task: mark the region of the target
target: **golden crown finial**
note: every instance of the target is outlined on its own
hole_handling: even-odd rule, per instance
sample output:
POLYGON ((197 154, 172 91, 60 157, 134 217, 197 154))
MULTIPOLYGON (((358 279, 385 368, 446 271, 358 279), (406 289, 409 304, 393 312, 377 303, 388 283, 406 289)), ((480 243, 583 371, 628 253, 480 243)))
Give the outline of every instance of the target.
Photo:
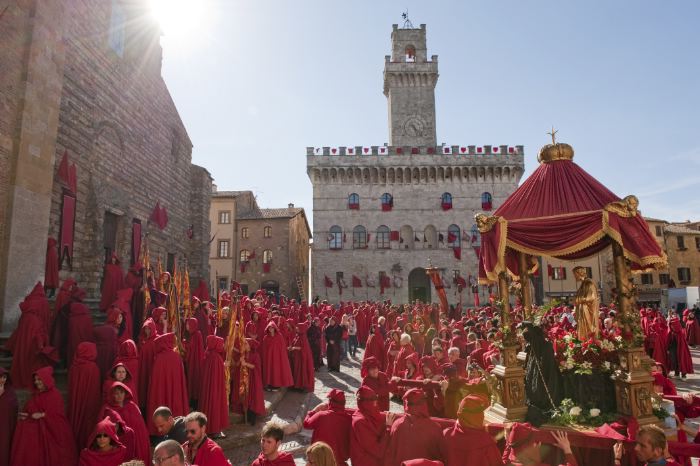
POLYGON ((552 127, 551 132, 547 132, 546 134, 550 135, 552 139, 552 143, 546 145, 541 148, 538 157, 538 161, 541 163, 548 163, 559 160, 573 160, 574 154, 574 150, 569 144, 556 142, 556 134, 559 132, 552 127))

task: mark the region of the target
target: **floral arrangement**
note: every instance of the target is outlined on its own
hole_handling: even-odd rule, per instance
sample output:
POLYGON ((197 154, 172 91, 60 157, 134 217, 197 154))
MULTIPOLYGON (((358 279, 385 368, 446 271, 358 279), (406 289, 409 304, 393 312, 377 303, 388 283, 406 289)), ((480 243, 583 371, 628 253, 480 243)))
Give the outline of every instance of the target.
POLYGON ((573 401, 567 398, 563 400, 558 408, 552 411, 550 423, 555 425, 568 426, 587 426, 598 427, 606 423, 614 422, 617 418, 616 413, 603 413, 600 409, 593 407, 585 408, 575 405, 573 401))
POLYGON ((619 366, 619 358, 617 352, 623 345, 623 339, 619 336, 608 339, 604 338, 590 338, 584 341, 579 340, 575 334, 567 333, 555 340, 555 353, 561 372, 572 371, 576 374, 593 374, 594 371, 608 373, 613 371, 619 366))

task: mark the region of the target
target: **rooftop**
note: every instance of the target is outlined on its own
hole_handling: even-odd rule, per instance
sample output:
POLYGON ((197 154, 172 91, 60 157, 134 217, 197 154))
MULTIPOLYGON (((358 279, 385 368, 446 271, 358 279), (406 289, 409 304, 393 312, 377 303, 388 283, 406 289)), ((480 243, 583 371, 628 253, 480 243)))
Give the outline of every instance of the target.
POLYGON ((236 218, 240 220, 255 219, 263 219, 286 218, 290 218, 295 216, 304 211, 304 208, 293 207, 289 208, 280 208, 260 209, 256 209, 238 214, 236 218))
POLYGON ((245 191, 220 191, 212 192, 211 196, 214 197, 237 197, 246 193, 252 193, 252 191, 247 190, 245 191))
POLYGON ((669 233, 679 234, 683 234, 700 235, 700 230, 688 228, 688 227, 682 224, 670 224, 665 226, 664 230, 669 233))

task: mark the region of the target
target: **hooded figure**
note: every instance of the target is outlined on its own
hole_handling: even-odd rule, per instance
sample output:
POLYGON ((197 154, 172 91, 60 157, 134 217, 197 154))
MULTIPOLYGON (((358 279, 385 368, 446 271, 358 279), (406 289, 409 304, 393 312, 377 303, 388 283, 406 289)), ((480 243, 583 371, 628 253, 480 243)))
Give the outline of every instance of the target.
POLYGON ((154 358, 155 358, 155 340, 157 336, 156 326, 152 318, 148 318, 143 323, 140 335, 139 368, 139 398, 144 406, 147 399, 154 358))
POLYGON ((202 377, 200 381, 200 395, 198 409, 206 415, 208 420, 207 425, 207 430, 211 433, 217 433, 222 431, 228 427, 229 423, 229 413, 227 396, 226 391, 224 357, 224 339, 214 335, 207 336, 207 345, 206 356, 201 368, 202 377))
POLYGON ((126 367, 131 377, 131 384, 126 384, 131 388, 135 402, 139 405, 140 399, 138 394, 139 390, 139 357, 137 348, 135 343, 132 339, 128 339, 121 343, 115 360, 115 364, 120 363, 126 367))
MULTIPOLYGON (((151 373, 147 401, 147 413, 153 413, 158 406, 166 406, 170 408, 173 416, 185 416, 189 411, 189 400, 187 392, 187 386, 182 359, 175 348, 176 342, 174 333, 168 333, 155 338, 155 356, 151 373)), ((150 429, 152 435, 157 435, 157 430, 151 420, 150 429)))
POLYGON ((688 374, 694 373, 692 360, 685 334, 681 325, 680 320, 676 315, 669 320, 669 331, 667 340, 669 360, 669 364, 668 368, 669 372, 674 371, 676 376, 680 374, 684 377, 688 374))
POLYGON ((127 287, 124 280, 124 273, 121 268, 119 259, 116 253, 112 253, 111 257, 108 263, 105 263, 103 279, 101 290, 100 310, 106 311, 111 304, 116 300, 118 291, 127 287))
POLYGON ((292 386, 294 382, 289 362, 286 343, 282 334, 278 332, 277 326, 274 322, 270 322, 267 326, 263 340, 262 347, 262 378, 264 386, 279 387, 287 387, 292 386))
POLYGON ((113 382, 120 382, 129 387, 132 394, 132 399, 138 407, 138 402, 137 398, 133 396, 134 391, 136 387, 132 376, 131 372, 123 362, 115 362, 112 368, 109 372, 103 384, 103 401, 107 401, 113 382))
POLYGON ((105 407, 102 411, 102 415, 113 423, 115 424, 116 433, 120 441, 126 447, 125 457, 129 460, 137 459, 136 452, 136 439, 134 430, 128 426, 117 412, 111 408, 105 407))
POLYGON ((350 458, 350 439, 352 424, 352 410, 345 409, 345 395, 343 391, 336 389, 332 389, 328 394, 328 405, 321 404, 306 414, 303 424, 304 429, 313 429, 311 444, 321 441, 329 445, 333 451, 337 466, 346 465, 346 461, 350 458))
POLYGON ((253 426, 257 416, 264 416, 266 413, 264 398, 261 365, 261 359, 258 349, 260 344, 256 339, 250 338, 246 338, 247 352, 245 352, 245 358, 240 359, 241 362, 245 362, 248 369, 248 385, 245 391, 245 398, 241 397, 240 376, 231 378, 237 383, 233 384, 231 392, 231 405, 232 409, 242 413, 246 413, 248 417, 248 422, 253 426))
POLYGON ((428 399, 425 392, 419 388, 413 388, 405 392, 403 398, 405 415, 394 422, 390 429, 390 439, 387 457, 389 466, 400 466, 403 461, 417 458, 440 459, 440 444, 442 437, 442 428, 430 418, 428 407, 428 399))
POLYGON ((15 433, 11 450, 10 465, 53 466, 74 466, 77 461, 77 453, 74 439, 70 425, 65 416, 62 396, 56 388, 51 367, 42 367, 33 373, 34 385, 31 396, 23 408, 15 433))
POLYGON ((92 342, 94 337, 93 334, 94 329, 90 309, 83 303, 86 293, 82 288, 75 287, 72 296, 72 301, 69 305, 67 332, 67 344, 65 350, 66 363, 69 365, 72 363, 75 353, 79 344, 83 342, 92 342))
POLYGON ((381 411, 389 411, 390 405, 390 387, 389 380, 386 374, 380 370, 380 365, 377 359, 374 356, 364 359, 362 364, 361 373, 364 374, 361 385, 371 388, 378 395, 378 406, 381 411))
POLYGON ((370 357, 375 357, 379 365, 379 369, 382 373, 386 371, 386 354, 387 352, 384 343, 384 339, 377 326, 372 326, 371 333, 367 339, 366 348, 363 359, 366 359, 370 357))
POLYGON ((525 364, 525 389, 527 409, 526 420, 537 427, 549 419, 548 412, 558 407, 561 401, 561 395, 562 389, 561 376, 551 343, 545 340, 545 336, 541 328, 529 322, 522 322, 523 336, 526 343, 525 350, 527 354, 525 364))
POLYGON ((0 462, 0 466, 8 466, 9 462, 13 435, 16 427, 18 408, 18 400, 9 377, 9 373, 4 367, 0 367, 0 462))
POLYGON ((293 339, 291 345, 290 358, 293 371, 294 388, 308 392, 314 392, 315 376, 313 356, 311 350, 307 337, 307 333, 309 326, 308 322, 303 322, 296 325, 296 335, 293 339))
POLYGON ((495 442, 483 427, 484 419, 484 411, 489 405, 488 400, 484 395, 472 394, 464 398, 460 404, 458 412, 458 418, 453 427, 444 430, 440 446, 441 456, 446 466, 459 466, 469 464, 488 466, 502 466, 501 454, 495 442))
POLYGON ((351 448, 350 455, 352 464, 367 466, 384 466, 386 452, 389 441, 389 435, 386 424, 386 416, 378 409, 378 398, 375 392, 369 387, 361 386, 356 395, 358 408, 353 415, 351 433, 351 448))
POLYGON ((200 396, 200 387, 202 379, 202 366, 205 356, 205 350, 202 335, 196 318, 192 317, 187 319, 185 324, 188 336, 184 343, 185 349, 185 366, 187 377, 189 399, 196 403, 200 396))
POLYGON ((44 288, 47 290, 51 290, 51 294, 58 287, 59 281, 59 269, 58 258, 57 241, 49 236, 47 244, 46 260, 45 265, 44 288))
POLYGON ((148 431, 141 413, 137 405, 133 401, 133 397, 129 388, 124 384, 120 382, 113 382, 110 390, 108 399, 100 413, 100 417, 104 417, 109 415, 109 410, 116 412, 123 420, 125 424, 133 430, 134 434, 134 457, 146 463, 150 462, 150 444, 148 431))
POLYGON ((126 448, 120 441, 116 432, 116 425, 106 417, 97 424, 94 431, 90 437, 86 448, 81 451, 78 466, 118 466, 130 459, 126 457, 126 448))
POLYGON ((68 373, 68 416, 78 449, 83 448, 87 443, 88 438, 97 420, 101 405, 103 400, 100 388, 100 376, 99 369, 95 362, 97 355, 96 345, 91 342, 83 342, 78 345, 76 353, 68 373))

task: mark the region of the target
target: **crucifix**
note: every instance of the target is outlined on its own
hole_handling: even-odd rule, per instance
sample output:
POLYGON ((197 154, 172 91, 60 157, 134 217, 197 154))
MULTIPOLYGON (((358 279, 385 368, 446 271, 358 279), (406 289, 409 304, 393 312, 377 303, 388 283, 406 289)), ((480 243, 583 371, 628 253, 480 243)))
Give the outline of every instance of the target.
POLYGON ((555 145, 556 143, 556 134, 558 131, 554 129, 553 125, 552 128, 551 132, 547 132, 546 134, 549 134, 552 138, 552 144, 555 145))

